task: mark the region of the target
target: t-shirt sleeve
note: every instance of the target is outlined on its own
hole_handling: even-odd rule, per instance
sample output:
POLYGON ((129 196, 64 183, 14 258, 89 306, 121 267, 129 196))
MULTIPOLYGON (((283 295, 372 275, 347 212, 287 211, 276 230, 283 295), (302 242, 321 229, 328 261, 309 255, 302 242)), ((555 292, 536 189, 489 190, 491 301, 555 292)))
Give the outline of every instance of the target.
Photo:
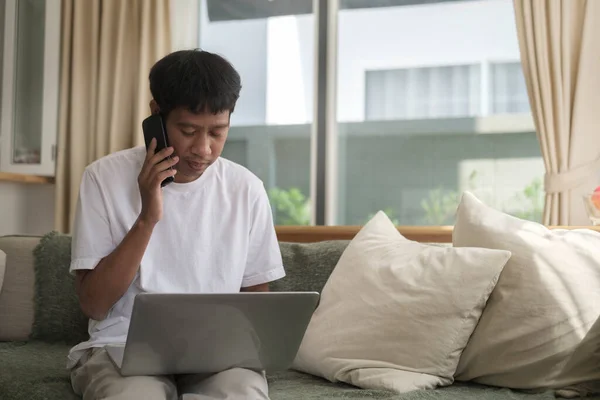
POLYGON ((271 207, 269 201, 266 191, 262 185, 258 198, 256 199, 252 208, 251 224, 247 262, 244 277, 242 283, 242 287, 246 287, 258 285, 270 282, 284 277, 285 273, 282 261, 282 257, 273 222, 271 207))
POLYGON ((73 275, 75 270, 90 270, 96 267, 100 260, 112 252, 114 248, 106 205, 98 182, 94 173, 86 168, 81 181, 73 228, 70 271, 73 275))

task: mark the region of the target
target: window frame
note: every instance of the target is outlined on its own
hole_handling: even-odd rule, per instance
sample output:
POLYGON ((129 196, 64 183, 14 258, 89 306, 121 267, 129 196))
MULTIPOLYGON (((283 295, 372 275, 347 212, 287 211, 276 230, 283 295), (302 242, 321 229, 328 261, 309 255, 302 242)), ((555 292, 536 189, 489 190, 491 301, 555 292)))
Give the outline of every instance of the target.
POLYGON ((2 121, 0 127, 0 171, 5 172, 31 175, 48 176, 55 176, 56 145, 58 130, 58 111, 60 80, 61 8, 61 0, 45 0, 44 53, 44 68, 42 100, 42 120, 40 164, 13 163, 14 143, 15 75, 16 71, 17 27, 18 0, 5 0, 4 19, 4 32, 2 70, 2 121))

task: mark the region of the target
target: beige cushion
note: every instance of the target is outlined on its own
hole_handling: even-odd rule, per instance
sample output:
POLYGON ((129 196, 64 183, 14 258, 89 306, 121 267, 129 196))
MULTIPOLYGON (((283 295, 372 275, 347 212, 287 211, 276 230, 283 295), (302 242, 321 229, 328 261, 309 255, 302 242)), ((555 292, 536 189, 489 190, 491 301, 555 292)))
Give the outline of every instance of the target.
POLYGON ((512 255, 504 270, 473 335, 462 355, 456 376, 457 380, 473 380, 484 384, 523 389, 557 388, 600 378, 600 322, 600 234, 591 230, 550 230, 540 224, 516 218, 486 206, 470 193, 465 193, 459 207, 453 235, 454 246, 477 246, 511 251, 512 255))
POLYGON ((4 280, 0 294, 0 341, 21 340, 27 340, 30 333, 34 318, 34 304, 33 300, 34 294, 34 260, 32 252, 39 241, 40 237, 12 236, 0 237, 0 248, 6 255, 6 263, 4 275, 4 280))
POLYGON ((509 257, 510 252, 476 248, 472 249, 430 246, 408 240, 401 235, 383 212, 379 212, 361 230, 346 248, 323 290, 321 301, 312 318, 294 363, 296 369, 334 381, 342 381, 362 388, 389 389, 400 392, 438 387, 451 384, 460 355, 476 325, 488 297, 509 257))

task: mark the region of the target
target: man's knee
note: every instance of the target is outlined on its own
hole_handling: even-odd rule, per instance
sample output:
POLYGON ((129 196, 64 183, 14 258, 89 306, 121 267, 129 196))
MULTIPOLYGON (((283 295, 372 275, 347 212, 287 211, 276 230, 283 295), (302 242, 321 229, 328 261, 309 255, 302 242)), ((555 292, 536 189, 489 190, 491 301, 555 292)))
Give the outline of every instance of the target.
POLYGON ((169 400, 177 398, 177 392, 174 382, 168 377, 135 376, 131 377, 122 377, 108 357, 104 349, 96 349, 85 363, 72 372, 72 382, 75 393, 82 396, 84 400, 98 400, 102 399, 111 400, 130 399, 169 400))
POLYGON ((125 377, 118 380, 107 380, 99 381, 97 385, 89 385, 84 393, 83 400, 94 400, 98 399, 115 400, 124 400, 128 399, 135 400, 139 399, 142 400, 174 400, 177 398, 176 389, 168 378, 163 377, 138 376, 134 377, 125 377))
POLYGON ((263 373, 241 368, 234 368, 213 375, 209 377, 198 375, 190 375, 179 381, 183 400, 216 399, 239 399, 268 400, 268 387, 266 378, 263 373))
POLYGON ((218 375, 224 374, 223 377, 231 387, 233 393, 245 394, 250 396, 246 398, 261 399, 268 399, 268 387, 266 377, 263 373, 252 370, 240 368, 235 368, 230 370, 222 372, 218 375))

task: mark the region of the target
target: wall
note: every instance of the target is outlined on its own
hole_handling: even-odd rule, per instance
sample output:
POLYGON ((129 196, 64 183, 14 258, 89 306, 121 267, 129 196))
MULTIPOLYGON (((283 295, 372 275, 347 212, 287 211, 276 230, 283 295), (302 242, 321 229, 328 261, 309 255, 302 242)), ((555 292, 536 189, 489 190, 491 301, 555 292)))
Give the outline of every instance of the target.
POLYGON ((32 184, 25 184, 9 182, 0 182, 0 235, 24 234, 31 235, 41 235, 52 230, 54 226, 54 189, 53 185, 32 184))

